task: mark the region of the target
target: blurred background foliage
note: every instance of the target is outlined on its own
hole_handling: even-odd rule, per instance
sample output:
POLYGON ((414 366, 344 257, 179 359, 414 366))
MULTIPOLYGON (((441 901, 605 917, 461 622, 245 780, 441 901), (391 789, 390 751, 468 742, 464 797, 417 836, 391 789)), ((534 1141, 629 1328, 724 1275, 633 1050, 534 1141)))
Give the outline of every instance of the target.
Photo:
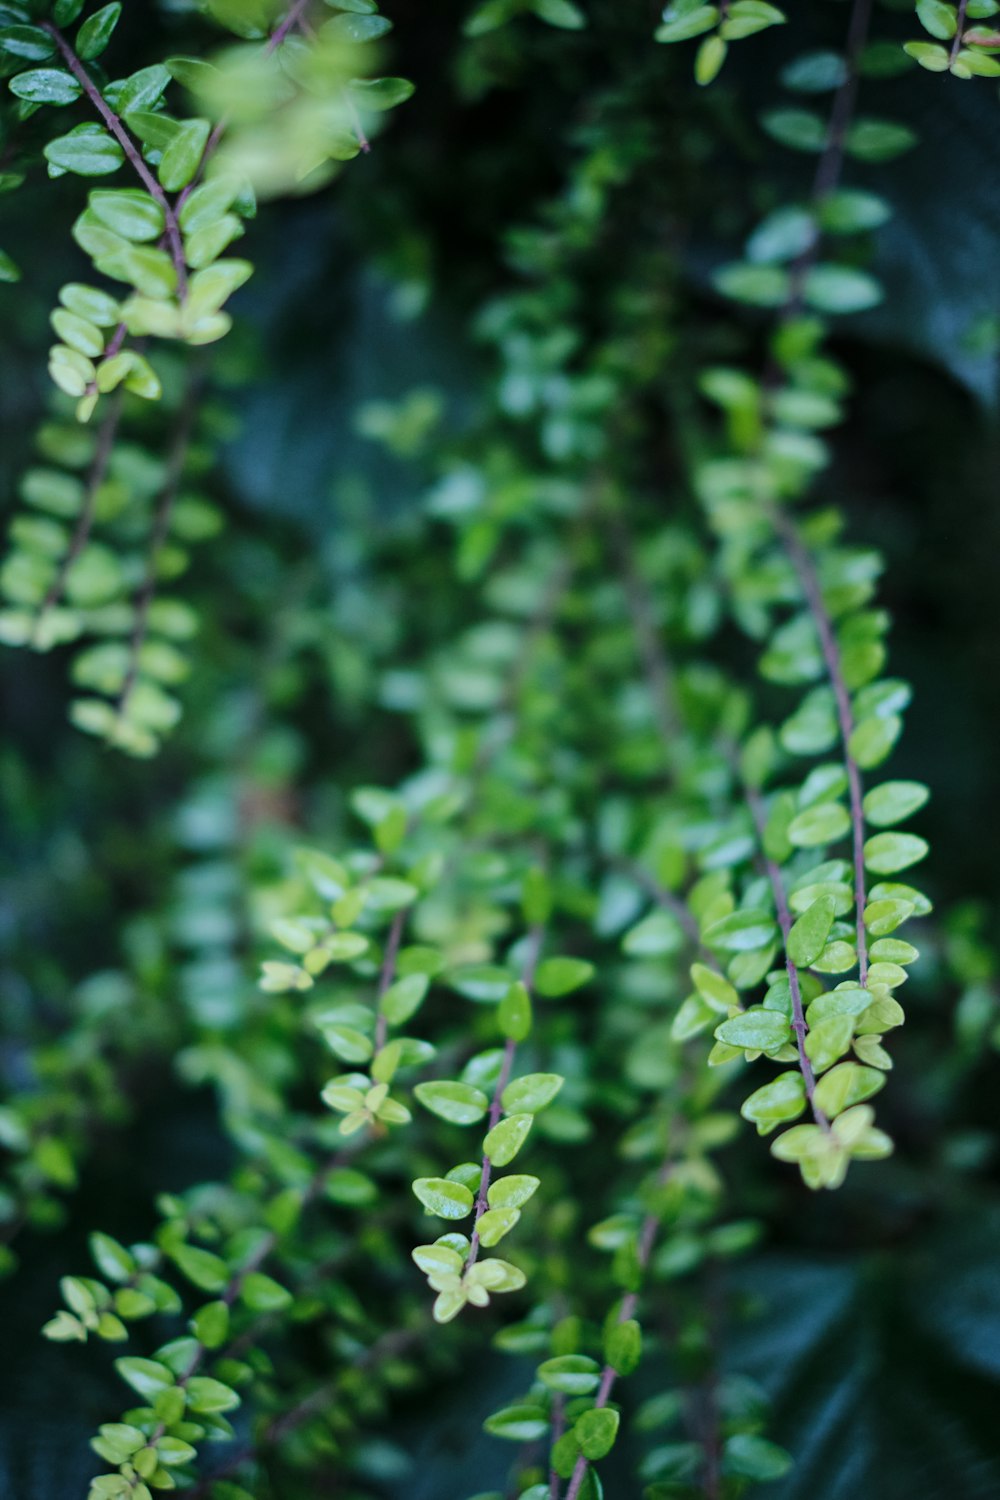
MULTIPOLYGON (((344 821, 343 788, 360 779, 388 784, 417 765, 418 746, 386 683, 475 616, 477 587, 451 584, 450 540, 417 518, 429 482, 428 447, 467 433, 498 354, 480 334, 483 302, 519 282, 519 233, 561 189, 578 141, 595 139, 608 115, 631 122, 641 162, 581 290, 552 274, 545 288, 598 336, 632 252, 663 257, 666 298, 663 380, 680 396, 700 358, 745 354, 759 336, 753 316, 736 325, 711 290, 709 274, 803 165, 777 151, 752 124, 790 48, 839 38, 846 6, 818 0, 796 4, 794 23, 735 51, 717 88, 702 94, 688 79, 688 60, 648 44, 656 6, 589 0, 587 31, 556 31, 528 19, 478 42, 461 37, 465 3, 395 0, 393 62, 418 88, 389 133, 328 194, 267 209, 251 230, 258 275, 240 297, 244 325, 224 352, 220 419, 232 426, 214 488, 230 517, 225 539, 202 549, 188 587, 207 607, 182 725, 157 760, 133 765, 66 727, 64 670, 55 656, 0 655, 4 734, 0 757, 0 1015, 0 1086, 10 1094, 36 1087, 38 1062, 71 1028, 78 1050, 63 1099, 63 1127, 79 1139, 79 1161, 48 1164, 56 1193, 17 1240, 21 1267, 5 1292, 6 1357, 0 1368, 0 1494, 22 1500, 81 1494, 92 1469, 85 1440, 118 1400, 108 1352, 81 1380, 64 1347, 38 1338, 61 1272, 84 1259, 85 1231, 97 1224, 126 1239, 148 1232, 151 1190, 178 1190, 228 1167, 215 1096, 182 1061, 193 1030, 227 1032, 253 1003, 252 924, 239 878, 276 882, 291 842, 334 845, 344 821), (127 1028, 116 1019, 123 990, 130 996, 127 1028)), ((851 536, 885 552, 894 667, 916 687, 909 732, 896 769, 934 787, 925 825, 936 855, 927 876, 940 913, 918 972, 886 1107, 898 1154, 831 1197, 813 1198, 743 1138, 722 1159, 737 1204, 766 1225, 760 1249, 727 1275, 745 1316, 728 1333, 723 1363, 758 1378, 775 1400, 768 1432, 796 1455, 792 1474, 759 1492, 777 1499, 988 1500, 1000 1493, 1000 1311, 997 1008, 992 940, 1000 896, 995 849, 1000 693, 997 593, 1000 358, 1000 170, 995 85, 950 84, 914 69, 880 86, 888 107, 920 132, 919 149, 874 177, 897 211, 876 252, 889 295, 880 309, 842 322, 836 349, 855 382, 851 421, 836 434, 836 465, 822 483, 847 513, 851 536)), ((76 186, 37 178, 9 202, 5 244, 31 273, 3 293, 0 488, 10 498, 48 399, 40 351, 56 287, 76 270, 67 230, 76 186)), ((449 1500, 488 1462, 492 1439, 467 1435, 518 1383, 508 1359, 486 1357, 474 1375, 444 1367, 435 1387, 400 1400, 392 1444, 372 1445, 370 1483, 385 1496, 449 1500)), ((187 49, 189 7, 176 1, 126 13, 122 34, 137 57, 187 49)), ((677 432, 665 434, 665 514, 672 479, 677 432)), ((909 18, 890 10, 881 24, 905 37, 909 18)))

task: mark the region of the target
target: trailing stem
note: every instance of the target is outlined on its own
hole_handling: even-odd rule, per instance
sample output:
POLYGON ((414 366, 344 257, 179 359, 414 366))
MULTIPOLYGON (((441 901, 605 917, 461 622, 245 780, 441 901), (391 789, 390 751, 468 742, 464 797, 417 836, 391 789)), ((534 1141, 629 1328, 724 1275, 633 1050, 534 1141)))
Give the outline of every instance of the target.
POLYGON ((89 538, 95 515, 97 495, 105 479, 122 412, 122 395, 120 391, 115 394, 98 432, 96 449, 87 481, 82 505, 70 543, 39 609, 32 632, 32 643, 38 644, 40 626, 44 618, 62 597, 70 571, 82 552, 89 538))
POLYGON ((805 1040, 808 1033, 798 972, 788 953, 788 943, 793 923, 780 869, 764 852, 764 841, 767 819, 761 796, 753 787, 745 786, 748 804, 758 833, 766 873, 773 893, 785 955, 785 965, 790 987, 792 1011, 792 1028, 795 1033, 799 1064, 810 1108, 816 1122, 825 1133, 831 1129, 826 1113, 815 1103, 815 1077, 811 1061, 805 1047, 805 1040))
MULTIPOLYGON (((476 1263, 480 1246, 479 1227, 480 1221, 489 1208, 488 1195, 492 1172, 492 1164, 489 1156, 484 1153, 469 1250, 463 1270, 463 1275, 476 1263)), ((502 1110, 502 1095, 509 1081, 515 1057, 517 1043, 509 1037, 505 1044, 500 1072, 495 1086, 488 1119, 487 1133, 495 1128, 499 1122, 502 1110)), ((527 951, 522 967, 521 982, 530 989, 540 954, 545 931, 541 925, 536 925, 528 932, 527 951)))
POLYGON ((834 696, 848 779, 854 873, 856 934, 860 983, 863 989, 868 984, 868 965, 867 934, 864 915, 867 902, 864 852, 865 824, 863 805, 863 785, 859 766, 850 749, 850 741, 855 727, 849 691, 844 676, 839 649, 830 616, 823 599, 816 568, 793 523, 782 510, 774 510, 773 522, 794 567, 817 631, 834 696))
POLYGON ((155 596, 158 558, 169 534, 171 519, 178 494, 196 417, 198 400, 204 382, 200 378, 193 381, 183 406, 168 459, 163 484, 159 492, 147 556, 144 578, 135 601, 135 617, 129 645, 128 665, 116 707, 116 716, 119 721, 124 718, 138 676, 141 655, 148 630, 149 613, 155 596))
POLYGON ((176 212, 168 196, 143 158, 140 150, 118 115, 106 101, 78 57, 61 32, 49 22, 44 21, 39 24, 52 38, 70 71, 120 147, 145 188, 161 208, 164 215, 165 233, 176 275, 178 295, 183 301, 187 288, 187 270, 182 238, 176 212))
MULTIPOLYGON (((636 1261, 640 1280, 644 1276, 651 1258, 661 1220, 658 1214, 650 1211, 643 1220, 637 1244, 636 1261)), ((617 1378, 617 1372, 610 1363, 605 1363, 601 1373, 598 1389, 594 1404, 597 1410, 607 1406, 617 1378)), ((590 1463, 582 1453, 576 1461, 564 1500, 577 1500, 590 1463)), ((639 1290, 627 1292, 620 1305, 617 1322, 624 1323, 633 1317, 639 1303, 639 1290)), ((669 1159, 663 1165, 657 1177, 657 1187, 662 1187, 669 1178, 673 1165, 669 1159)))

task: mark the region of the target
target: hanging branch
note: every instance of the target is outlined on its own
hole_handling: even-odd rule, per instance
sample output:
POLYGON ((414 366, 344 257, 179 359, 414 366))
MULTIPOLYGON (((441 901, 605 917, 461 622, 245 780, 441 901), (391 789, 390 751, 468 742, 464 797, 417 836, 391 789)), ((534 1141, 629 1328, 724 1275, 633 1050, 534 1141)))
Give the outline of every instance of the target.
POLYGON ((62 598, 69 573, 86 545, 92 529, 95 514, 97 495, 105 479, 121 419, 123 400, 122 394, 120 390, 114 395, 97 435, 96 449, 87 481, 81 508, 68 549, 60 563, 56 574, 38 610, 31 637, 32 644, 38 645, 40 627, 46 615, 62 598))
POLYGON ((808 1103, 816 1122, 826 1134, 830 1129, 830 1122, 815 1100, 816 1081, 811 1061, 806 1051, 805 1042, 808 1031, 798 971, 789 953, 789 939, 793 924, 780 868, 764 851, 767 816, 759 792, 746 783, 744 790, 759 838, 765 870, 771 887, 782 937, 785 966, 790 988, 792 1010, 791 1025, 795 1034, 799 1068, 802 1076, 808 1103))
POLYGON ((70 71, 120 147, 138 177, 147 191, 163 211, 166 237, 177 279, 178 295, 183 302, 187 288, 187 269, 181 232, 176 212, 167 194, 145 162, 138 146, 124 125, 120 117, 108 104, 80 60, 59 29, 49 21, 42 21, 40 26, 51 36, 70 71))
MULTIPOLYGON (((488 1154, 483 1154, 479 1188, 475 1205, 470 1247, 463 1268, 463 1276, 477 1261, 480 1246, 479 1231, 480 1221, 489 1208, 488 1193, 492 1175, 492 1163, 488 1154)), ((499 1122, 502 1110, 502 1095, 509 1081, 516 1053, 517 1042, 509 1036, 505 1042, 502 1063, 494 1090, 489 1112, 487 1132, 494 1130, 499 1122)), ((545 929, 538 923, 530 931, 527 938, 527 950, 521 973, 521 983, 530 990, 540 955, 545 929)))
POLYGON ((168 537, 173 511, 178 495, 197 415, 199 399, 205 383, 205 376, 201 374, 193 378, 181 409, 167 461, 164 480, 157 498, 147 554, 145 574, 135 601, 135 616, 128 648, 128 664, 123 682, 115 707, 116 720, 120 723, 126 715, 139 672, 141 655, 148 631, 149 613, 156 593, 157 565, 160 553, 168 537))

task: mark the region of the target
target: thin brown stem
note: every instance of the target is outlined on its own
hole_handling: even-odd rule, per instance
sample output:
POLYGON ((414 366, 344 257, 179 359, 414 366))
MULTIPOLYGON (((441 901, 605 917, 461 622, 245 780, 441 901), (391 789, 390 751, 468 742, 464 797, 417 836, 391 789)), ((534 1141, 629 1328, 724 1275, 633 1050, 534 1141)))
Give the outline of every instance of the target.
MULTIPOLYGON (((112 335, 100 356, 101 362, 111 359, 120 351, 128 332, 127 324, 120 322, 116 326, 112 335)), ((95 396, 98 392, 97 380, 95 375, 95 379, 89 382, 84 393, 84 397, 95 396)))
MULTIPOLYGON (((406 920, 406 908, 395 914, 388 934, 377 992, 377 1001, 380 1001, 393 982, 400 943, 406 920)), ((376 1055, 385 1045, 388 1033, 388 1019, 380 1010, 377 1016, 374 1044, 376 1055)))
POLYGON ((619 560, 627 608, 631 619, 648 685, 655 719, 665 752, 668 757, 680 733, 680 717, 675 676, 671 662, 662 642, 649 589, 639 566, 632 534, 620 512, 616 510, 612 515, 613 536, 619 560))
POLYGON ((197 170, 190 183, 186 185, 177 197, 175 206, 178 217, 182 208, 193 191, 199 184, 203 176, 206 166, 217 149, 228 126, 229 122, 228 117, 223 117, 215 124, 208 138, 197 170))
POLYGON ((266 49, 267 54, 273 53, 284 41, 293 29, 301 23, 310 4, 310 0, 295 0, 283 19, 269 38, 266 49))
POLYGON ((122 408, 122 396, 120 390, 114 396, 98 432, 96 449, 86 484, 82 505, 70 543, 53 580, 39 608, 32 632, 32 643, 37 645, 41 623, 48 612, 62 597, 68 575, 87 543, 94 521, 97 495, 105 479, 120 421, 122 408))
POLYGON ((764 844, 767 816, 760 794, 753 787, 745 786, 746 796, 761 846, 764 865, 774 898, 785 955, 785 964, 790 986, 792 1012, 791 1023, 795 1035, 799 1066, 810 1108, 816 1123, 825 1131, 829 1131, 830 1125, 825 1113, 815 1102, 815 1074, 804 1043, 808 1032, 798 972, 788 953, 788 942, 793 923, 780 869, 764 850, 764 844))
MULTIPOLYGON (((479 1222, 488 1209, 488 1192, 492 1175, 492 1164, 488 1154, 483 1154, 480 1183, 475 1208, 470 1247, 462 1274, 475 1264, 480 1249, 479 1222)), ((489 1113, 487 1131, 494 1129, 499 1122, 502 1109, 502 1095, 509 1081, 516 1052, 516 1042, 509 1037, 505 1044, 501 1068, 494 1090, 489 1113)), ((541 925, 535 925, 529 933, 526 956, 522 965, 521 980, 530 989, 541 951, 545 931, 541 925)))
POLYGON ((182 239, 176 213, 166 193, 144 160, 140 150, 118 115, 107 102, 62 33, 48 21, 42 21, 38 24, 51 36, 68 68, 122 150, 125 156, 148 192, 160 206, 164 214, 166 236, 177 279, 177 292, 182 301, 187 289, 187 272, 182 239))
MULTIPOLYGON (((873 0, 854 0, 849 23, 845 51, 845 75, 834 96, 829 118, 825 145, 818 162, 812 189, 811 200, 815 209, 838 187, 843 170, 847 136, 855 110, 860 82, 860 63, 870 28, 873 0)), ((802 306, 806 278, 818 259, 822 242, 818 231, 809 246, 792 264, 788 295, 779 315, 779 322, 786 322, 797 316, 802 306)))
POLYGON ((855 727, 850 695, 844 676, 840 653, 831 618, 824 602, 816 568, 793 523, 783 511, 775 510, 773 521, 795 570, 818 635, 827 671, 834 694, 848 782, 851 822, 855 896, 855 921, 860 983, 863 988, 867 986, 869 962, 864 914, 867 901, 864 851, 865 837, 865 821, 863 807, 863 785, 859 766, 850 749, 850 741, 855 727))
MULTIPOLYGON (((651 1212, 644 1217, 637 1244, 636 1259, 640 1278, 644 1276, 651 1258, 661 1220, 658 1214, 651 1212)), ((617 1377, 614 1367, 608 1362, 603 1367, 594 1406, 598 1409, 605 1407, 610 1399, 617 1377)), ((577 1500, 588 1469, 590 1461, 582 1453, 576 1461, 564 1500, 577 1500)), ((621 1301, 617 1321, 620 1325, 633 1317, 639 1303, 639 1291, 630 1291, 621 1301)), ((661 1168, 657 1178, 657 1186, 662 1187, 668 1180, 674 1165, 669 1158, 661 1168)))
POLYGON ((120 721, 124 718, 138 677, 141 655, 147 634, 150 609, 155 596, 158 558, 169 534, 173 510, 178 494, 196 417, 198 400, 203 382, 197 378, 192 384, 183 406, 168 459, 163 483, 158 496, 146 562, 145 574, 135 601, 135 615, 129 647, 128 665, 116 706, 116 717, 120 721))
POLYGON ((956 29, 949 55, 949 65, 953 64, 957 58, 961 48, 966 19, 968 4, 968 0, 959 0, 956 18, 956 29))

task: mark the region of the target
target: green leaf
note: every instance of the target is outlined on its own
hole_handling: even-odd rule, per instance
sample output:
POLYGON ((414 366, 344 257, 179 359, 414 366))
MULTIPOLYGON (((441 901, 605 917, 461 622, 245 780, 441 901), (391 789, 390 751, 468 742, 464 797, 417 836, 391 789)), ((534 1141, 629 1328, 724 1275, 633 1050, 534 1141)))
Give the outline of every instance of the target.
POLYGON ((414 1093, 422 1105, 437 1116, 454 1124, 465 1125, 475 1123, 484 1116, 489 1106, 488 1097, 478 1089, 464 1083, 452 1081, 436 1081, 417 1084, 414 1093))
POLYGON ((201 163, 211 127, 209 121, 202 119, 192 119, 180 125, 163 151, 157 174, 162 187, 169 192, 176 192, 185 187, 193 180, 201 163))
POLYGON ((512 1114, 501 1121, 486 1134, 483 1144, 484 1153, 495 1166, 507 1166, 516 1156, 525 1142, 534 1122, 534 1116, 530 1113, 512 1114))
POLYGON ((220 1348, 228 1336, 230 1311, 227 1303, 220 1300, 208 1303, 198 1309, 191 1319, 191 1331, 201 1344, 210 1349, 220 1348))
POLYGON ((46 31, 32 26, 15 24, 0 26, 0 50, 9 56, 33 62, 42 61, 52 56, 56 49, 55 44, 46 31))
POLYGON ((604 1352, 607 1363, 621 1376, 627 1376, 633 1373, 641 1361, 642 1349, 642 1337, 640 1325, 634 1318, 616 1322, 605 1335, 604 1352))
POLYGON ((137 1270, 137 1262, 131 1253, 110 1236, 96 1231, 89 1238, 89 1245, 92 1257, 101 1273, 106 1279, 115 1283, 125 1283, 137 1270))
POLYGON ((877 715, 862 720, 853 730, 848 743, 849 752, 863 770, 871 769, 883 762, 891 752, 902 730, 902 720, 896 713, 883 716, 877 715))
POLYGON ((758 950, 766 947, 775 940, 778 930, 774 919, 767 911, 752 908, 733 912, 710 925, 703 935, 704 942, 709 947, 732 953, 758 950))
POLYGON ((478 1231, 481 1244, 490 1248, 495 1245, 516 1226, 520 1218, 520 1212, 516 1209, 501 1208, 485 1211, 480 1217, 478 1223, 478 1231))
POLYGON ((783 68, 780 75, 782 84, 787 88, 797 92, 810 93, 830 92, 840 87, 847 77, 847 69, 843 57, 833 51, 816 51, 801 54, 783 68))
POLYGON ((928 852, 928 844, 924 839, 916 835, 894 832, 877 834, 867 840, 864 846, 864 862, 868 869, 879 874, 894 874, 907 868, 923 859, 928 852))
POLYGON ((560 997, 577 989, 588 982, 594 973, 594 964, 585 961, 569 957, 554 957, 543 960, 538 966, 535 974, 534 987, 544 997, 560 997))
POLYGON ((510 1082, 504 1090, 501 1099, 504 1112, 509 1115, 524 1113, 534 1114, 544 1109, 556 1096, 563 1086, 564 1080, 559 1074, 536 1073, 522 1076, 510 1082))
POLYGON ((888 781, 869 791, 863 800, 863 809, 866 820, 877 827, 889 826, 903 821, 925 805, 929 796, 928 788, 924 784, 913 781, 888 781))
POLYGON ((521 982, 515 982, 510 987, 498 1006, 497 1018, 501 1030, 507 1039, 519 1043, 527 1038, 532 1028, 532 1012, 531 999, 527 989, 521 982))
POLYGON ((767 133, 784 145, 804 152, 817 153, 823 150, 826 144, 827 126, 822 117, 810 111, 790 107, 770 110, 762 116, 762 123, 767 133))
POLYGON ((787 943, 787 955, 797 967, 808 968, 820 955, 826 945, 834 919, 836 904, 832 896, 826 895, 818 898, 792 926, 787 943))
POLYGON ((82 61, 89 61, 95 59, 106 49, 121 14, 122 6, 118 0, 113 3, 107 4, 87 19, 80 27, 76 36, 75 50, 82 61))
POLYGON ((137 189, 95 190, 87 198, 90 208, 103 224, 125 239, 132 241, 144 241, 158 238, 164 231, 164 214, 162 209, 148 193, 137 189))
POLYGON ((761 307, 772 308, 780 307, 788 300, 791 289, 790 273, 785 269, 776 265, 743 262, 724 266, 714 273, 713 280, 716 287, 724 295, 737 301, 761 307))
POLYGON ((70 132, 47 143, 42 152, 51 165, 68 172, 83 176, 107 175, 117 170, 124 160, 124 153, 116 141, 99 126, 81 125, 70 132))
POLYGON ((758 263, 778 263, 795 259, 810 249, 816 238, 816 224, 812 213, 803 208, 785 207, 771 212, 756 228, 747 243, 747 256, 750 261, 758 263))
POLYGON ((573 1428, 573 1433, 579 1445, 581 1453, 590 1461, 598 1461, 606 1456, 614 1446, 620 1422, 620 1414, 611 1407, 591 1409, 578 1418, 573 1428))
POLYGON ((471 1212, 474 1202, 473 1194, 464 1185, 442 1178, 418 1178, 412 1184, 412 1190, 428 1212, 440 1218, 456 1220, 464 1218, 471 1212))
POLYGON ((254 1271, 246 1274, 240 1283, 240 1296, 245 1305, 256 1312, 264 1312, 279 1311, 291 1305, 293 1298, 287 1288, 273 1278, 260 1272, 254 1271))
POLYGON ((330 35, 342 41, 357 44, 367 43, 375 40, 387 33, 393 24, 387 18, 379 15, 362 15, 342 14, 327 22, 323 28, 324 35, 330 35))
POLYGON ((492 1436, 519 1443, 535 1442, 546 1436, 549 1429, 549 1419, 541 1407, 525 1404, 508 1407, 488 1417, 483 1424, 484 1430, 492 1436))
POLYGON ((827 234, 853 234, 880 227, 891 216, 891 209, 885 200, 872 193, 853 189, 840 189, 827 195, 819 205, 818 212, 820 226, 827 234))
POLYGON ((718 75, 725 61, 728 50, 727 43, 722 33, 718 33, 705 38, 699 47, 695 57, 694 74, 696 83, 703 87, 708 86, 718 75))
POLYGON ((925 30, 939 40, 949 41, 955 36, 957 29, 956 7, 942 2, 944 0, 917 0, 916 13, 925 30))
POLYGON ((649 914, 628 932, 623 942, 623 950, 631 956, 652 956, 675 953, 683 946, 684 933, 676 917, 668 911, 658 910, 649 914))
POLYGON ((500 1002, 506 995, 513 981, 510 971, 495 965, 482 964, 459 968, 450 972, 447 979, 449 986, 467 998, 480 1003, 500 1002))
POLYGON ((749 1050, 774 1051, 788 1042, 791 1033, 789 1019, 780 1012, 755 1006, 716 1027, 715 1034, 716 1039, 732 1046, 749 1050))
POLYGON ((577 30, 586 26, 586 19, 580 7, 571 0, 533 0, 534 13, 540 19, 551 25, 568 30, 577 30))
POLYGON ((949 49, 939 44, 924 42, 912 42, 904 44, 903 51, 923 68, 934 73, 943 73, 948 71, 951 60, 949 49))
POLYGON ((781 1479, 793 1467, 793 1459, 784 1449, 759 1435, 745 1432, 735 1434, 727 1439, 723 1447, 722 1468, 724 1474, 748 1479, 757 1483, 764 1483, 781 1479))
POLYGON ((172 1370, 160 1362, 143 1358, 129 1356, 120 1358, 115 1361, 115 1368, 125 1381, 142 1397, 149 1399, 161 1391, 173 1387, 175 1380, 172 1370))
POLYGON ((573 1396, 587 1395, 596 1388, 600 1379, 600 1366, 592 1359, 578 1355, 564 1355, 548 1359, 538 1366, 537 1374, 544 1384, 554 1391, 573 1396))
POLYGON ((187 1382, 185 1387, 190 1409, 197 1413, 214 1414, 234 1409, 240 1405, 240 1398, 236 1391, 226 1384, 214 1378, 193 1375, 187 1382))
POLYGON ((883 300, 883 289, 873 276, 852 267, 829 264, 821 264, 810 268, 806 275, 803 292, 807 304, 821 312, 833 314, 846 314, 867 310, 883 300))
POLYGON ((533 1196, 540 1184, 539 1178, 529 1175, 510 1175, 494 1181, 488 1190, 487 1197, 489 1205, 494 1208, 520 1208, 533 1196))
POLYGON ((654 40, 661 43, 676 43, 688 40, 712 29, 719 21, 719 8, 714 5, 701 5, 681 13, 678 6, 675 12, 671 6, 664 13, 664 21, 654 33, 654 40))
POLYGON ((806 809, 793 818, 787 829, 788 838, 795 847, 810 848, 825 845, 838 841, 850 831, 851 825, 850 815, 840 803, 824 802, 806 809))
POLYGON ((414 94, 415 86, 409 79, 394 77, 381 77, 372 79, 353 79, 350 85, 351 92, 360 107, 380 111, 389 110, 405 102, 414 94))
POLYGON ((157 103, 170 81, 169 71, 162 64, 155 64, 136 71, 124 80, 108 84, 104 90, 105 99, 119 114, 126 116, 137 110, 149 110, 157 103))
POLYGON ((175 1263, 186 1278, 203 1290, 211 1292, 221 1291, 226 1287, 230 1278, 229 1268, 224 1260, 217 1255, 202 1248, 181 1243, 171 1249, 170 1254, 175 1263))
POLYGON ((755 1124, 760 1135, 765 1136, 780 1125, 796 1118, 803 1112, 807 1103, 803 1078, 798 1071, 789 1071, 781 1074, 769 1083, 758 1089, 745 1100, 740 1111, 743 1118, 755 1124))
POLYGON ((81 86, 71 74, 61 69, 41 68, 20 73, 10 80, 9 87, 16 96, 30 102, 63 105, 73 103, 82 94, 81 86))
POLYGON ((417 1012, 425 997, 430 984, 427 975, 414 973, 397 980, 384 992, 379 1003, 379 1013, 385 1016, 390 1025, 402 1025, 417 1012))
POLYGON ((824 1019, 819 1019, 814 1023, 810 1022, 810 1029, 805 1040, 805 1049, 816 1074, 824 1072, 842 1057, 850 1047, 855 1027, 855 1016, 851 1014, 830 1014, 824 1019))
POLYGON ((853 1062, 843 1062, 836 1065, 817 1082, 814 1098, 817 1105, 831 1119, 840 1114, 845 1110, 867 1099, 879 1091, 885 1084, 885 1075, 881 1071, 853 1062))
POLYGON ((916 133, 907 126, 889 120, 860 119, 848 128, 845 143, 847 152, 858 159, 872 163, 881 163, 891 160, 909 150, 917 143, 916 133))

